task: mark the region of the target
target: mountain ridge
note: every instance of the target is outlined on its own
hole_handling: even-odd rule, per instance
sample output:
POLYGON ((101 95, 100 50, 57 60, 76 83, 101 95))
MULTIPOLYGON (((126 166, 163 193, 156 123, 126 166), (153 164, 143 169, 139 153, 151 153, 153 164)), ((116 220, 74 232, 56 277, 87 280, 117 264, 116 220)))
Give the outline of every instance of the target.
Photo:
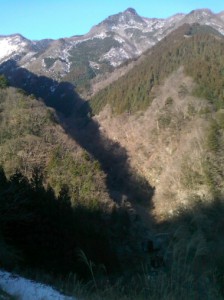
POLYGON ((0 35, 0 42, 1 49, 0 54, 0 64, 8 60, 12 59, 16 61, 19 67, 25 68, 39 76, 46 76, 58 81, 68 81, 74 85, 79 93, 84 94, 90 90, 90 80, 98 76, 114 70, 122 64, 138 57, 157 43, 168 34, 185 23, 197 23, 210 26, 224 34, 224 11, 217 14, 208 9, 202 9, 194 10, 187 14, 179 13, 165 19, 141 17, 133 8, 127 8, 126 10, 117 14, 110 16, 98 24, 92 27, 86 35, 68 37, 55 40, 51 39, 45 39, 37 41, 32 41, 18 34, 6 36, 0 35))
MULTIPOLYGON (((192 24, 194 25, 184 24, 174 31, 171 32, 168 36, 146 52, 143 58, 142 57, 134 64, 132 69, 117 81, 116 80, 110 85, 91 98, 90 103, 94 114, 98 114, 101 109, 107 104, 109 104, 115 114, 120 114, 124 112, 135 113, 140 110, 143 110, 149 106, 154 97, 153 92, 155 87, 162 83, 163 79, 165 78, 182 65, 187 66, 190 62, 195 64, 203 58, 198 58, 206 49, 207 55, 216 55, 209 48, 209 43, 217 44, 220 49, 223 42, 223 36, 216 30, 206 25, 192 24), (220 37, 220 42, 216 41, 217 37, 220 37), (199 53, 195 50, 198 49, 199 53)), ((196 74, 198 70, 192 70, 194 68, 191 68, 191 74, 196 74)), ((209 84, 205 84, 208 88, 209 84)), ((209 87, 214 90, 214 87, 209 87)))

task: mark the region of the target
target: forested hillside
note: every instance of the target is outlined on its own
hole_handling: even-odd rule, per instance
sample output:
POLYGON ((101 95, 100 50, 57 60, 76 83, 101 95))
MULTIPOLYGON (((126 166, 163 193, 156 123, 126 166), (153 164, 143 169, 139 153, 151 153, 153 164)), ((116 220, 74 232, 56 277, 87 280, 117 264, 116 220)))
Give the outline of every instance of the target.
POLYGON ((30 268, 56 274, 67 274, 72 271, 84 278, 89 276, 89 271, 85 263, 80 261, 81 250, 92 261, 98 265, 103 264, 109 272, 120 269, 121 259, 119 252, 123 252, 130 242, 129 230, 134 239, 137 232, 136 223, 134 228, 130 222, 128 213, 111 199, 107 191, 105 174, 101 169, 100 163, 93 158, 72 139, 67 136, 62 128, 58 123, 54 110, 46 107, 41 100, 37 101, 33 96, 26 95, 23 91, 7 86, 7 81, 1 76, 0 103, 0 163, 1 167, 0 178, 0 259, 1 267, 12 268, 30 268))
POLYGON ((52 109, 46 107, 41 101, 37 101, 33 96, 28 96, 21 89, 20 91, 13 88, 0 89, 1 120, 0 131, 0 151, 1 155, 0 162, 8 176, 18 169, 26 176, 30 176, 35 167, 39 168, 44 174, 45 182, 51 185, 58 194, 64 184, 68 185, 71 193, 72 201, 83 202, 88 201, 88 204, 97 205, 99 197, 103 201, 108 199, 104 182, 104 177, 103 173, 100 169, 99 163, 92 158, 76 143, 66 135, 61 127, 58 123, 56 115, 52 109))
POLYGON ((186 24, 170 34, 145 54, 145 59, 119 80, 101 91, 91 99, 90 104, 95 115, 108 103, 116 115, 125 112, 132 113, 141 110, 145 110, 150 104, 155 96, 155 88, 164 81, 165 78, 181 66, 184 66, 186 74, 193 77, 198 84, 195 95, 207 98, 220 108, 224 106, 222 88, 224 81, 222 74, 224 67, 223 51, 224 47, 224 40, 223 36, 209 26, 192 25, 186 24))

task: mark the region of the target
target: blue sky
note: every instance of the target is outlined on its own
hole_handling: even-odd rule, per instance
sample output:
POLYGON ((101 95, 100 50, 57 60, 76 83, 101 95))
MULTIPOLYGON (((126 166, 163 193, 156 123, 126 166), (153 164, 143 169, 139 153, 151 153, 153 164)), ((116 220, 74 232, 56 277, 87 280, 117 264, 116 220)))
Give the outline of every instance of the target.
POLYGON ((193 0, 155 0, 151 1, 147 0, 88 0, 6 0, 0 0, 0 34, 4 35, 16 33, 19 33, 30 39, 34 39, 69 37, 78 34, 84 34, 88 32, 92 26, 98 23, 110 15, 123 11, 129 7, 134 7, 139 15, 147 17, 155 17, 160 18, 167 17, 179 12, 187 13, 194 9, 201 8, 208 8, 216 13, 224 10, 224 0, 209 0, 205 1, 193 0))

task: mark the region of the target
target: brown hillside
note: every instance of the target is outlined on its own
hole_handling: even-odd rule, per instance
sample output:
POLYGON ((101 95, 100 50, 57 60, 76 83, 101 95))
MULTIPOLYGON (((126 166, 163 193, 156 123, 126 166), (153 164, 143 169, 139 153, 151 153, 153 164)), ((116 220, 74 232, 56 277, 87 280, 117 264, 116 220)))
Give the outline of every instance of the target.
POLYGON ((143 175, 155 188, 154 204, 155 206, 155 213, 160 215, 169 214, 181 204, 187 204, 188 199, 192 196, 200 195, 209 198, 209 192, 204 180, 203 160, 205 156, 205 147, 206 131, 209 125, 206 115, 203 112, 209 109, 209 104, 203 99, 192 97, 191 93, 195 85, 192 79, 184 74, 182 67, 169 77, 161 87, 157 88, 155 92, 156 96, 151 105, 145 112, 141 112, 135 115, 124 114, 120 116, 113 116, 108 106, 95 118, 100 124, 101 131, 111 139, 118 142, 127 149, 131 166, 141 175, 143 175))

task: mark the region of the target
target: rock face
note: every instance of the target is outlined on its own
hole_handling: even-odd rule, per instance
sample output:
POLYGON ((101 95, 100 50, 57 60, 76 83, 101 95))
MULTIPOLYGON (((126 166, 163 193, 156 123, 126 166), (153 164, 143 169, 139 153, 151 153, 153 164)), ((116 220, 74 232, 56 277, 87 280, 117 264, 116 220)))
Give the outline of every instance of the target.
POLYGON ((224 34, 224 13, 215 14, 206 9, 196 10, 186 15, 182 14, 178 14, 166 19, 147 18, 139 16, 133 8, 129 8, 123 12, 111 16, 92 28, 86 35, 54 40, 31 41, 18 34, 7 36, 0 36, 0 64, 10 59, 14 59, 19 66, 25 68, 38 75, 43 75, 58 81, 65 80, 70 82, 78 86, 86 86, 89 80, 100 74, 110 71, 127 61, 139 56, 145 51, 151 47, 176 28, 185 23, 198 23, 212 26, 222 34, 224 34))

